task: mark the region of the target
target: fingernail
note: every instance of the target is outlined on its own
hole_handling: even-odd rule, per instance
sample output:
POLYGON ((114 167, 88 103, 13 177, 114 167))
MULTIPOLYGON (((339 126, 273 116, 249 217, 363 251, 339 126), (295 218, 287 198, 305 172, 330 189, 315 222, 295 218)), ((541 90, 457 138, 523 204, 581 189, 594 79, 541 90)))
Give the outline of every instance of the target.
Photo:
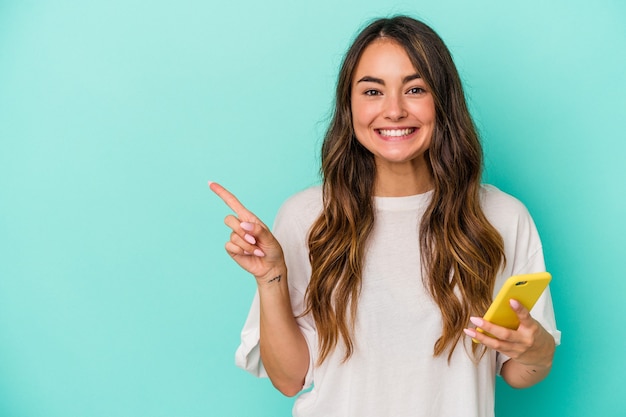
POLYGON ((209 187, 215 182, 210 181, 208 181, 208 185, 209 187))
POLYGON ((516 310, 520 308, 521 306, 521 305, 518 301, 514 299, 510 299, 510 301, 509 302, 511 307, 516 310))
POLYGON ((248 234, 245 234, 244 237, 245 240, 249 243, 253 245, 256 244, 256 239, 252 236, 248 234))
POLYGON ((240 224, 241 228, 245 230, 246 231, 252 231, 254 230, 254 226, 252 223, 246 222, 241 222, 240 224))
POLYGON ((265 256, 264 252, 259 249, 255 249, 253 253, 255 256, 259 257, 263 257, 265 256))
POLYGON ((477 335, 475 331, 470 329, 463 329, 464 333, 470 337, 476 337, 476 335, 477 335))
POLYGON ((247 251, 244 250, 244 255, 251 255, 251 253, 247 251))
POLYGON ((484 323, 484 322, 481 318, 475 317, 470 317, 470 321, 475 325, 478 327, 481 327, 484 323))

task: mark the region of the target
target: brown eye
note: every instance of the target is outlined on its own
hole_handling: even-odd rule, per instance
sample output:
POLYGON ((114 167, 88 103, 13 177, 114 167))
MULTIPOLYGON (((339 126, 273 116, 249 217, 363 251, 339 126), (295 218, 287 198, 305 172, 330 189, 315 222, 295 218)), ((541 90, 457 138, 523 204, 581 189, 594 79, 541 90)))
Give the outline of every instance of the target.
POLYGON ((410 94, 422 94, 426 92, 426 90, 420 87, 414 87, 408 90, 409 95, 410 94))

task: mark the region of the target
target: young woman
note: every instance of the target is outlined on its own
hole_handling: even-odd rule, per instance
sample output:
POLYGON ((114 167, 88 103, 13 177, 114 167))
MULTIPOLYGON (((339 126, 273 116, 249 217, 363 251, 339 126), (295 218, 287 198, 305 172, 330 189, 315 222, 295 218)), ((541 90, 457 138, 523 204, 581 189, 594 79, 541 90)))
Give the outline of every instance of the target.
POLYGON ((224 188, 212 182, 209 186, 236 212, 224 220, 232 232, 225 249, 236 262, 256 278, 258 291, 245 326, 236 358, 238 365, 261 377, 267 375, 282 393, 292 396, 314 384, 313 389, 299 396, 294 406, 293 416, 396 416, 492 416, 494 412, 494 378, 498 372, 513 387, 531 386, 547 376, 559 337, 548 289, 530 312, 514 300, 510 304, 522 323, 515 332, 480 319, 507 276, 545 270, 541 244, 531 217, 520 202, 493 187, 481 185, 482 151, 465 99, 458 74, 447 47, 431 28, 407 16, 376 20, 358 35, 343 61, 337 85, 335 111, 322 148, 323 184, 295 195, 284 204, 277 217, 273 233, 224 188), (474 331, 476 325, 495 337, 474 331))

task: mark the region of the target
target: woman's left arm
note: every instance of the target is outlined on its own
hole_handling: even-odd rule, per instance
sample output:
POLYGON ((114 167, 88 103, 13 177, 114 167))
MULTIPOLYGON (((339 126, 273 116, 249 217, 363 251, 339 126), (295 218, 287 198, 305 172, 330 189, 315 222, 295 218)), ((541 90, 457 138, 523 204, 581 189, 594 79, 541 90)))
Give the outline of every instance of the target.
POLYGON ((546 331, 540 323, 533 318, 525 307, 515 300, 510 300, 511 307, 517 314, 520 324, 517 330, 508 329, 491 323, 477 317, 470 318, 473 324, 495 337, 491 337, 474 329, 464 329, 467 335, 474 338, 489 348, 493 349, 511 358, 502 366, 501 375, 508 384, 515 388, 525 388, 533 385, 544 379, 550 371, 555 350, 555 341, 552 335, 546 331))

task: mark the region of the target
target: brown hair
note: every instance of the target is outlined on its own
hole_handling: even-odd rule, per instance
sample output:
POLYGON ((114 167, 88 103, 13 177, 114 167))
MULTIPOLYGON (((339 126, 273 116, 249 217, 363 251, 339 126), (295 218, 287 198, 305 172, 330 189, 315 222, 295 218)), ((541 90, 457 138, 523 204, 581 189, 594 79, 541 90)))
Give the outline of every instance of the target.
POLYGON ((414 66, 432 93, 435 102, 436 122, 430 147, 425 156, 430 166, 434 183, 432 199, 421 221, 420 243, 425 285, 441 310, 443 325, 441 337, 434 344, 434 356, 447 351, 449 360, 471 315, 484 313, 491 301, 496 273, 505 260, 502 237, 486 218, 479 204, 479 194, 482 164, 482 150, 475 127, 468 110, 459 76, 448 49, 438 35, 424 23, 405 16, 375 20, 359 34, 345 56, 338 78, 334 113, 322 147, 323 211, 311 227, 308 243, 312 273, 306 296, 307 313, 311 313, 317 326, 319 342, 319 363, 323 362, 341 338, 345 346, 345 361, 351 356, 354 348, 353 333, 362 278, 365 247, 374 224, 373 192, 376 173, 374 156, 358 142, 354 135, 351 108, 351 86, 355 69, 365 48, 375 40, 382 37, 395 41, 404 48, 414 66))

